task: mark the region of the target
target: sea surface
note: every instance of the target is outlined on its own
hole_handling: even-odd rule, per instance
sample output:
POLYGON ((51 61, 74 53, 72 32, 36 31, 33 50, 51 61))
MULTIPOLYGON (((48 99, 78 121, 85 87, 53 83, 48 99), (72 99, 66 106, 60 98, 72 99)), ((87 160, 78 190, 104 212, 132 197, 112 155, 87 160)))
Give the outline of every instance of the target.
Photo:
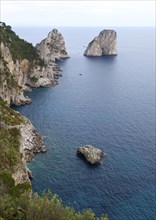
MULTIPOLYGON (((70 57, 71 58, 59 63, 63 70, 63 75, 59 80, 59 85, 55 87, 34 89, 33 92, 28 94, 33 100, 33 104, 14 108, 29 118, 38 131, 44 135, 44 142, 48 149, 47 153, 36 155, 33 161, 28 165, 33 174, 32 186, 34 192, 41 192, 46 189, 51 189, 53 193, 57 193, 61 198, 64 204, 71 206, 80 211, 84 209, 91 208, 98 215, 106 212, 111 220, 152 220, 156 219, 156 193, 155 146, 155 32, 154 28, 113 28, 117 31, 118 39, 118 55, 114 57, 103 57, 89 58, 82 56, 87 44, 105 27, 91 28, 67 28, 59 27, 58 29, 63 34, 70 57), (102 163, 98 166, 92 166, 87 163, 76 155, 77 148, 86 144, 90 144, 103 150, 106 154, 102 163)), ((29 27, 25 28, 13 27, 19 36, 35 44, 41 41, 53 27, 29 27)))

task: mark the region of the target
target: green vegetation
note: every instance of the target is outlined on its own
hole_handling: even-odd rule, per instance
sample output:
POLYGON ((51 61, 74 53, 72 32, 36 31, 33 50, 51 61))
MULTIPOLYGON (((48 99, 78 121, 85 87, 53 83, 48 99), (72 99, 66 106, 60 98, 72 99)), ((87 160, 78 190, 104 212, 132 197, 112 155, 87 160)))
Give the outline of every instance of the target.
POLYGON ((11 197, 15 199, 19 198, 22 194, 26 192, 30 192, 31 188, 30 183, 26 183, 20 184, 15 185, 15 182, 12 176, 13 172, 14 174, 15 169, 18 164, 22 164, 20 150, 20 133, 19 126, 21 122, 25 123, 25 118, 18 113, 13 110, 0 98, 0 198, 11 197))
POLYGON ((25 121, 25 117, 20 114, 21 113, 16 112, 12 109, 0 98, 0 120, 1 124, 4 124, 12 126, 19 125, 20 125, 20 123, 25 121))
POLYGON ((108 216, 104 215, 99 218, 95 217, 95 214, 89 209, 85 211, 79 212, 76 213, 74 209, 63 205, 61 200, 60 200, 56 194, 52 195, 52 194, 53 193, 49 192, 48 193, 44 193, 40 196, 36 193, 31 197, 30 197, 26 194, 22 194, 20 198, 14 198, 10 196, 6 196, 0 199, 0 217, 3 219, 12 220, 16 219, 17 220, 71 220, 108 220, 108 216))
POLYGON ((18 126, 23 120, 22 115, 21 117, 19 113, 17 113, 4 103, 0 97, 0 153, 0 162, 1 160, 0 167, 0 173, 5 170, 11 172, 12 172, 15 165, 20 161, 20 157, 19 146, 20 146, 19 139, 19 135, 20 135, 18 126))
POLYGON ((0 162, 1 160, 0 166, 1 170, 5 170, 6 169, 12 171, 13 167, 14 166, 19 162, 20 162, 19 142, 19 129, 17 128, 11 128, 9 129, 1 126, 0 139, 0 148, 1 152, 0 157, 0 162))
MULTIPOLYGON (((15 182, 13 178, 12 177, 11 173, 10 173, 7 171, 1 171, 0 174, 0 197, 2 198, 6 198, 6 196, 11 198, 12 200, 16 200, 20 198, 22 194, 23 195, 26 192, 30 192, 31 188, 30 184, 28 183, 24 183, 15 185, 15 182)), ((26 193, 27 195, 29 194, 27 193, 26 193)))
POLYGON ((6 82, 7 86, 9 89, 14 88, 20 88, 16 80, 15 81, 13 74, 12 76, 8 67, 7 68, 7 63, 4 59, 1 53, 1 50, 0 52, 0 59, 1 63, 0 74, 0 84, 1 84, 5 82, 6 82))
POLYGON ((34 76, 33 76, 30 78, 33 83, 35 83, 39 80, 34 76))
MULTIPOLYGON (((40 66, 40 68, 46 66, 46 65, 43 60, 41 60, 39 56, 35 47, 30 43, 22 39, 20 39, 18 35, 16 35, 14 31, 12 31, 11 27, 7 25, 3 22, 0 22, 0 44, 3 43, 9 50, 11 55, 14 62, 14 63, 18 60, 19 62, 25 59, 29 60, 29 74, 33 68, 33 67, 40 66)), ((17 93, 21 90, 21 86, 19 86, 17 80, 13 74, 11 74, 10 70, 9 70, 7 61, 5 60, 2 52, 0 47, 0 84, 7 88, 7 91, 9 88, 12 92, 13 87, 15 89, 17 93)), ((37 78, 33 77, 32 76, 32 81, 34 84, 37 80, 37 78)), ((2 97, 5 97, 5 94, 2 94, 2 97)), ((5 91, 5 89, 2 90, 5 91)))
POLYGON ((7 46, 9 49, 11 54, 14 61, 15 63, 16 59, 20 60, 26 59, 30 61, 34 61, 37 64, 42 66, 43 64, 44 66, 44 62, 40 59, 36 49, 32 44, 22 39, 20 39, 18 35, 17 36, 13 30, 12 32, 11 26, 6 25, 4 22, 0 22, 0 43, 3 42, 5 46, 7 46))

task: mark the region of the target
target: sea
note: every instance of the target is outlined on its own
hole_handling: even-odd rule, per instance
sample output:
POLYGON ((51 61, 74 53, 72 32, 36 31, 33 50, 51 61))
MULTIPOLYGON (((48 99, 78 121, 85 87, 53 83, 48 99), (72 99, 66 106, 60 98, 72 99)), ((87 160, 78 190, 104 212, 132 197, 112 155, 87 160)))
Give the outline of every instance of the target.
POLYGON ((117 44, 118 56, 90 57, 85 57, 83 54, 88 44, 99 32, 107 27, 52 27, 12 27, 17 34, 34 45, 44 39, 53 28, 57 28, 63 35, 70 58, 58 63, 63 70, 62 75, 57 86, 48 88, 38 88, 27 94, 33 100, 32 104, 20 107, 13 108, 28 117, 36 128, 44 137, 44 143, 47 147, 47 153, 36 155, 32 162, 28 164, 33 174, 32 184, 33 192, 41 193, 49 189, 60 197, 64 205, 73 207, 76 211, 80 211, 90 208, 99 216, 103 213, 107 213, 110 220, 156 220, 156 171, 155 154, 156 150, 155 145, 155 29, 147 27, 133 27, 129 28, 125 27, 116 27, 112 28, 117 32, 117 44), (87 143, 103 150, 105 154, 104 158, 101 164, 97 166, 93 166, 77 156, 76 152, 78 147, 86 145, 87 143))

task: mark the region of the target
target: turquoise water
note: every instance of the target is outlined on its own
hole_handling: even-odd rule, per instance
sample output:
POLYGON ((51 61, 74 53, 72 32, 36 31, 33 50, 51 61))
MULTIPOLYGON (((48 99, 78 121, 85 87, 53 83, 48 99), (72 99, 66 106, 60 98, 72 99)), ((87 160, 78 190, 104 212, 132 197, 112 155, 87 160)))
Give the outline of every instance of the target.
MULTIPOLYGON (((64 204, 73 206, 77 210, 81 210, 85 208, 92 208, 97 215, 107 212, 111 220, 152 220, 156 219, 155 206, 155 133, 155 54, 154 29, 150 28, 116 28, 118 35, 118 56, 114 57, 88 58, 83 56, 83 52, 87 44, 93 37, 97 35, 102 28, 59 28, 65 38, 67 49, 71 58, 59 63, 63 70, 63 77, 59 79, 59 85, 53 88, 37 89, 28 94, 34 102, 30 105, 15 108, 30 119, 39 132, 45 136, 44 142, 48 149, 47 153, 37 155, 29 166, 33 173, 33 179, 32 181, 33 191, 41 192, 48 188, 61 197, 64 204), (76 148, 86 144, 90 144, 103 149, 106 155, 101 165, 93 167, 80 158, 76 156, 76 148), (81 77, 79 73, 83 74, 81 77)), ((17 33, 34 44, 39 42, 42 38, 46 36, 50 28, 31 28, 23 29, 17 28, 17 33)))

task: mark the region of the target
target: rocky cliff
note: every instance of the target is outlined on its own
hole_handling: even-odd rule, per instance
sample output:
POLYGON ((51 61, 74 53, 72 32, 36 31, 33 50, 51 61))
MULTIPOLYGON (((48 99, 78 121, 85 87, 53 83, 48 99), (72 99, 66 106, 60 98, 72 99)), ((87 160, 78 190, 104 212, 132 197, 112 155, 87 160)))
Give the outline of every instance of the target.
POLYGON ((57 29, 54 29, 50 32, 49 32, 48 36, 38 44, 36 46, 38 53, 41 59, 42 59, 47 63, 62 59, 69 58, 69 56, 66 49, 65 44, 64 38, 63 37, 61 33, 59 33, 57 29))
POLYGON ((113 55, 117 55, 117 45, 116 47, 117 41, 117 33, 113 30, 104 30, 100 32, 98 36, 93 39, 88 45, 84 53, 85 56, 96 56, 113 55))
POLYGON ((27 167, 26 162, 30 161, 36 153, 41 152, 45 152, 46 148, 43 145, 43 139, 41 135, 37 132, 30 121, 19 113, 10 108, 0 97, 0 156, 0 188, 5 186, 6 182, 6 178, 7 176, 7 181, 12 182, 12 187, 16 192, 15 188, 19 187, 19 191, 24 185, 20 184, 27 184, 26 190, 24 186, 23 190, 23 191, 27 190, 31 193, 31 182, 30 184, 31 171, 27 167))
MULTIPOLYGON (((1 22, 0 25, 1 36, 0 37, 0 96, 4 100, 9 104, 21 105, 26 104, 32 102, 29 98, 24 96, 24 91, 29 91, 35 87, 45 87, 57 84, 57 79, 59 75, 59 70, 60 70, 59 66, 54 63, 47 63, 42 60, 43 57, 38 55, 36 48, 31 44, 21 39, 12 31, 10 26, 8 26, 1 22)), ((55 52, 54 48, 56 48, 59 48, 59 44, 55 46, 55 42, 60 43, 61 39, 61 34, 56 35, 55 30, 52 35, 53 41, 52 47, 55 47, 49 51, 49 53, 55 52)), ((63 51, 64 46, 63 39, 60 48, 60 51, 63 51)), ((42 55, 48 50, 45 45, 42 55)), ((49 55, 56 58, 59 55, 57 54, 53 55, 49 55)), ((46 46, 49 48, 49 45, 46 46)))
MULTIPOLYGON (((31 102, 30 98, 24 96, 24 91, 29 91, 33 88, 44 86, 43 87, 57 84, 56 78, 58 78, 60 69, 57 64, 44 61, 38 53, 36 48, 31 44, 21 39, 12 31, 11 27, 4 23, 0 22, 0 93, 0 152, 1 150, 0 159, 0 187, 3 186, 6 188, 6 179, 9 179, 10 183, 14 189, 18 186, 20 191, 24 184, 28 184, 26 188, 30 191, 30 181, 31 171, 26 167, 26 162, 30 161, 37 152, 45 152, 46 148, 43 144, 43 138, 35 129, 29 120, 17 112, 16 112, 9 107, 10 104, 23 105, 31 102)), ((66 50, 64 53, 64 43, 62 35, 54 30, 49 36, 51 36, 53 40, 49 53, 54 53, 53 57, 57 58, 61 55, 62 58, 66 56, 66 50), (57 47, 57 54, 55 51, 57 47), (60 49, 58 48, 60 43, 60 49)), ((49 49, 49 45, 44 47, 43 55, 49 49)))

